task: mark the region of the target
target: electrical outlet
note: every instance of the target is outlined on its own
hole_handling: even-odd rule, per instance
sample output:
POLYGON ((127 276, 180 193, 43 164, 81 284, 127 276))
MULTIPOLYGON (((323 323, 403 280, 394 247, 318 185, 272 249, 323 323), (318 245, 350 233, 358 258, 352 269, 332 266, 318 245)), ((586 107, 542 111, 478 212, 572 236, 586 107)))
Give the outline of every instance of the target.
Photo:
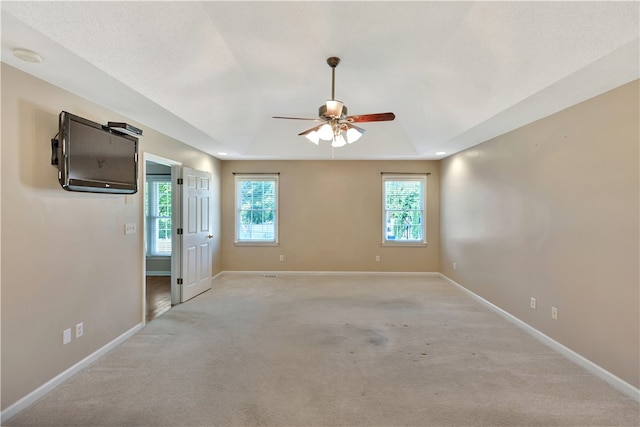
POLYGON ((531 297, 530 301, 530 305, 531 309, 536 309, 537 305, 537 303, 536 298, 532 297, 531 297))
POLYGON ((552 307, 551 310, 551 315, 552 319, 557 320, 558 320, 558 309, 556 307, 552 307))
POLYGON ((375 256, 375 261, 378 262, 380 262, 380 256, 378 255, 375 256))
POLYGON ((83 322, 79 322, 81 323, 76 324, 76 338, 78 338, 82 336, 83 334, 83 322))
POLYGON ((71 330, 70 328, 63 331, 63 345, 66 345, 71 342, 71 330))
POLYGON ((284 260, 284 255, 280 255, 279 259, 282 263, 284 260))

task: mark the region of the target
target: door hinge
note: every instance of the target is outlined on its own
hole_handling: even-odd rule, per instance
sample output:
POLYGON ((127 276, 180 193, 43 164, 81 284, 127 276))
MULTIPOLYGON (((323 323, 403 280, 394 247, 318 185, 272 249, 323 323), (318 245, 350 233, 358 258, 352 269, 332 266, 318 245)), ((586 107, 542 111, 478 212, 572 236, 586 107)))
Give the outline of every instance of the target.
POLYGON ((179 185, 183 185, 183 178, 178 178, 177 180, 177 184, 179 185))
POLYGON ((183 228, 177 228, 177 233, 178 235, 182 235, 183 233, 183 228))
POLYGON ((178 278, 177 280, 177 284, 180 285, 184 284, 183 283, 183 279, 182 278, 178 278))

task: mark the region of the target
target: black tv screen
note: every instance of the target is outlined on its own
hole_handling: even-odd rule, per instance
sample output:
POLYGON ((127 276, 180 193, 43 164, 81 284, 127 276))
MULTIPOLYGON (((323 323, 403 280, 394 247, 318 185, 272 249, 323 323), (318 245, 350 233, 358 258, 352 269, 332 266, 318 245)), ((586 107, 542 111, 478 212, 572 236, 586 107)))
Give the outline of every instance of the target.
POLYGON ((132 194, 137 192, 138 182, 138 139, 130 135, 115 131, 107 127, 62 110, 59 117, 59 136, 57 152, 60 184, 65 190, 74 191, 105 193, 132 194))

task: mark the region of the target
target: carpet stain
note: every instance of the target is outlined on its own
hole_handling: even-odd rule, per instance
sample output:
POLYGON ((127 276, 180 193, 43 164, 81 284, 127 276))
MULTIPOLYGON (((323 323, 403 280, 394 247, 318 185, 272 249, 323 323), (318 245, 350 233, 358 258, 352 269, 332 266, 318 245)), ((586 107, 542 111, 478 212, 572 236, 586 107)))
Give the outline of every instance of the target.
POLYGON ((379 330, 372 329, 370 330, 364 330, 365 336, 367 337, 366 340, 369 344, 376 346, 382 346, 386 344, 388 340, 387 336, 383 331, 379 330))
POLYGON ((266 421, 262 415, 262 412, 259 407, 255 404, 247 404, 242 410, 244 415, 249 422, 245 425, 260 426, 266 426, 270 424, 266 421))
POLYGON ((374 306, 385 310, 405 310, 418 309, 422 307, 422 305, 412 300, 406 299, 394 299, 390 300, 386 300, 380 301, 374 306))

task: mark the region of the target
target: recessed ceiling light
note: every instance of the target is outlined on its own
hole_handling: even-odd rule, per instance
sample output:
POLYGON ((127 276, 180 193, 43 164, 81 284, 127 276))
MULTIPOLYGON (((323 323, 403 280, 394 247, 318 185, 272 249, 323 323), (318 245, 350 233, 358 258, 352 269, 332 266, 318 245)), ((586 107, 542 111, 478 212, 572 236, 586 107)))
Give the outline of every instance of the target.
POLYGON ((217 154, 221 156, 225 156, 228 154, 225 152, 218 152, 217 154))
POLYGON ((444 155, 447 153, 443 151, 438 151, 440 152, 436 152, 435 155, 444 155))
POLYGON ((33 51, 27 49, 19 48, 15 48, 13 51, 14 56, 24 61, 34 63, 41 63, 42 59, 40 55, 33 51))

